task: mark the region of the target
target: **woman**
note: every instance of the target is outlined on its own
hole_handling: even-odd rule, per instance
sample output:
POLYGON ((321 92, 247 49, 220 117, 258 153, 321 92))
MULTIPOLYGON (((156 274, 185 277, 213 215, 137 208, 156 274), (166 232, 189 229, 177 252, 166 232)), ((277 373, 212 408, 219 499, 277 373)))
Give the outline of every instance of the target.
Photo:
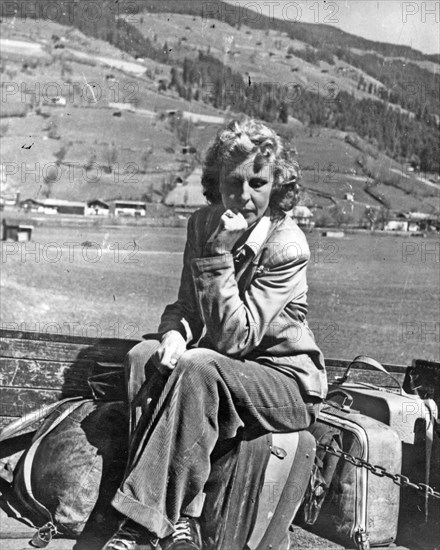
POLYGON ((219 132, 207 154, 202 179, 204 193, 210 205, 199 210, 189 220, 182 275, 177 302, 166 307, 161 319, 158 338, 144 341, 132 349, 127 358, 129 399, 133 407, 135 395, 144 407, 149 401, 149 411, 142 416, 132 439, 127 475, 112 503, 127 519, 102 550, 132 550, 157 547, 166 550, 196 550, 201 548, 199 519, 204 501, 203 489, 210 472, 210 456, 217 443, 240 436, 253 437, 269 432, 288 432, 307 428, 314 420, 327 389, 323 357, 306 322, 307 302, 306 266, 309 258, 309 249, 304 234, 284 212, 293 206, 297 197, 299 168, 284 149, 279 137, 263 123, 247 119, 232 122, 219 132), (166 374, 167 378, 158 400, 152 405, 147 391, 139 391, 153 367, 166 374))

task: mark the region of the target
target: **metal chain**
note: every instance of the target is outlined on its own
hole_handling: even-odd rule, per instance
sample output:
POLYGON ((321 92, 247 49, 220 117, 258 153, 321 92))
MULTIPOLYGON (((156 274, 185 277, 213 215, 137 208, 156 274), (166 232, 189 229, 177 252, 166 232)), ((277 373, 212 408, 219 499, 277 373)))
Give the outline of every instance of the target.
POLYGON ((424 483, 419 483, 417 484, 410 481, 408 477, 400 474, 393 474, 388 472, 383 466, 373 465, 361 458, 352 455, 339 449, 335 449, 329 445, 318 443, 318 447, 322 448, 330 454, 342 458, 356 467, 365 468, 374 475, 381 477, 386 477, 392 480, 397 485, 401 487, 410 487, 427 495, 440 500, 440 492, 436 491, 431 487, 424 483))

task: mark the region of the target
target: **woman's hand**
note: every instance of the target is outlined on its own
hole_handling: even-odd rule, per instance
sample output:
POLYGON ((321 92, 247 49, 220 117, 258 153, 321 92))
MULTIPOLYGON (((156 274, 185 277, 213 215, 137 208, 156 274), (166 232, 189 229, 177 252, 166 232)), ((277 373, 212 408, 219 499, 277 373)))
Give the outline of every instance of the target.
POLYGON ((174 369, 179 359, 187 349, 185 340, 179 332, 175 330, 172 330, 165 333, 162 338, 160 346, 152 357, 153 364, 155 365, 162 374, 167 374, 174 369))
POLYGON ((208 245, 209 252, 216 255, 220 255, 226 252, 230 252, 237 241, 243 234, 248 229, 248 225, 245 219, 241 213, 234 214, 231 210, 227 210, 221 217, 219 225, 216 230, 208 245))

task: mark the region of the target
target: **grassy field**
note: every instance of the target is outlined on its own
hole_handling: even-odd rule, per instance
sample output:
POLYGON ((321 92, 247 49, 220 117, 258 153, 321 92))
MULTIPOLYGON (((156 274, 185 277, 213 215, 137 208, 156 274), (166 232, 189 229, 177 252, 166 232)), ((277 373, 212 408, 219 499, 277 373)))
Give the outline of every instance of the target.
MULTIPOLYGON (((179 281, 185 235, 185 229, 172 228, 124 227, 101 228, 35 228, 33 243, 1 243, 1 321, 3 328, 19 328, 79 335, 130 338, 140 338, 143 333, 156 330, 163 307, 175 299, 179 281)), ((312 251, 308 274, 309 286, 309 322, 326 357, 352 358, 356 354, 368 354, 384 362, 406 364, 416 357, 439 360, 439 288, 438 284, 439 244, 434 238, 419 238, 408 236, 353 234, 340 239, 321 237, 318 231, 306 234, 312 251)))

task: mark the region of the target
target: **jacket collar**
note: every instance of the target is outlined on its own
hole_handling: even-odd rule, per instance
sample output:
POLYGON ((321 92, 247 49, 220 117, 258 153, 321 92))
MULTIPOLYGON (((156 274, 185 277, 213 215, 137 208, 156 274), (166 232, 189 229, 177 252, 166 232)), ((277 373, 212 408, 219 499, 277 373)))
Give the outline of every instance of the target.
POLYGON ((267 212, 257 223, 252 230, 244 244, 236 250, 238 252, 245 247, 251 251, 253 257, 257 257, 263 245, 266 241, 269 235, 270 231, 272 227, 272 222, 270 216, 270 212, 267 212))

